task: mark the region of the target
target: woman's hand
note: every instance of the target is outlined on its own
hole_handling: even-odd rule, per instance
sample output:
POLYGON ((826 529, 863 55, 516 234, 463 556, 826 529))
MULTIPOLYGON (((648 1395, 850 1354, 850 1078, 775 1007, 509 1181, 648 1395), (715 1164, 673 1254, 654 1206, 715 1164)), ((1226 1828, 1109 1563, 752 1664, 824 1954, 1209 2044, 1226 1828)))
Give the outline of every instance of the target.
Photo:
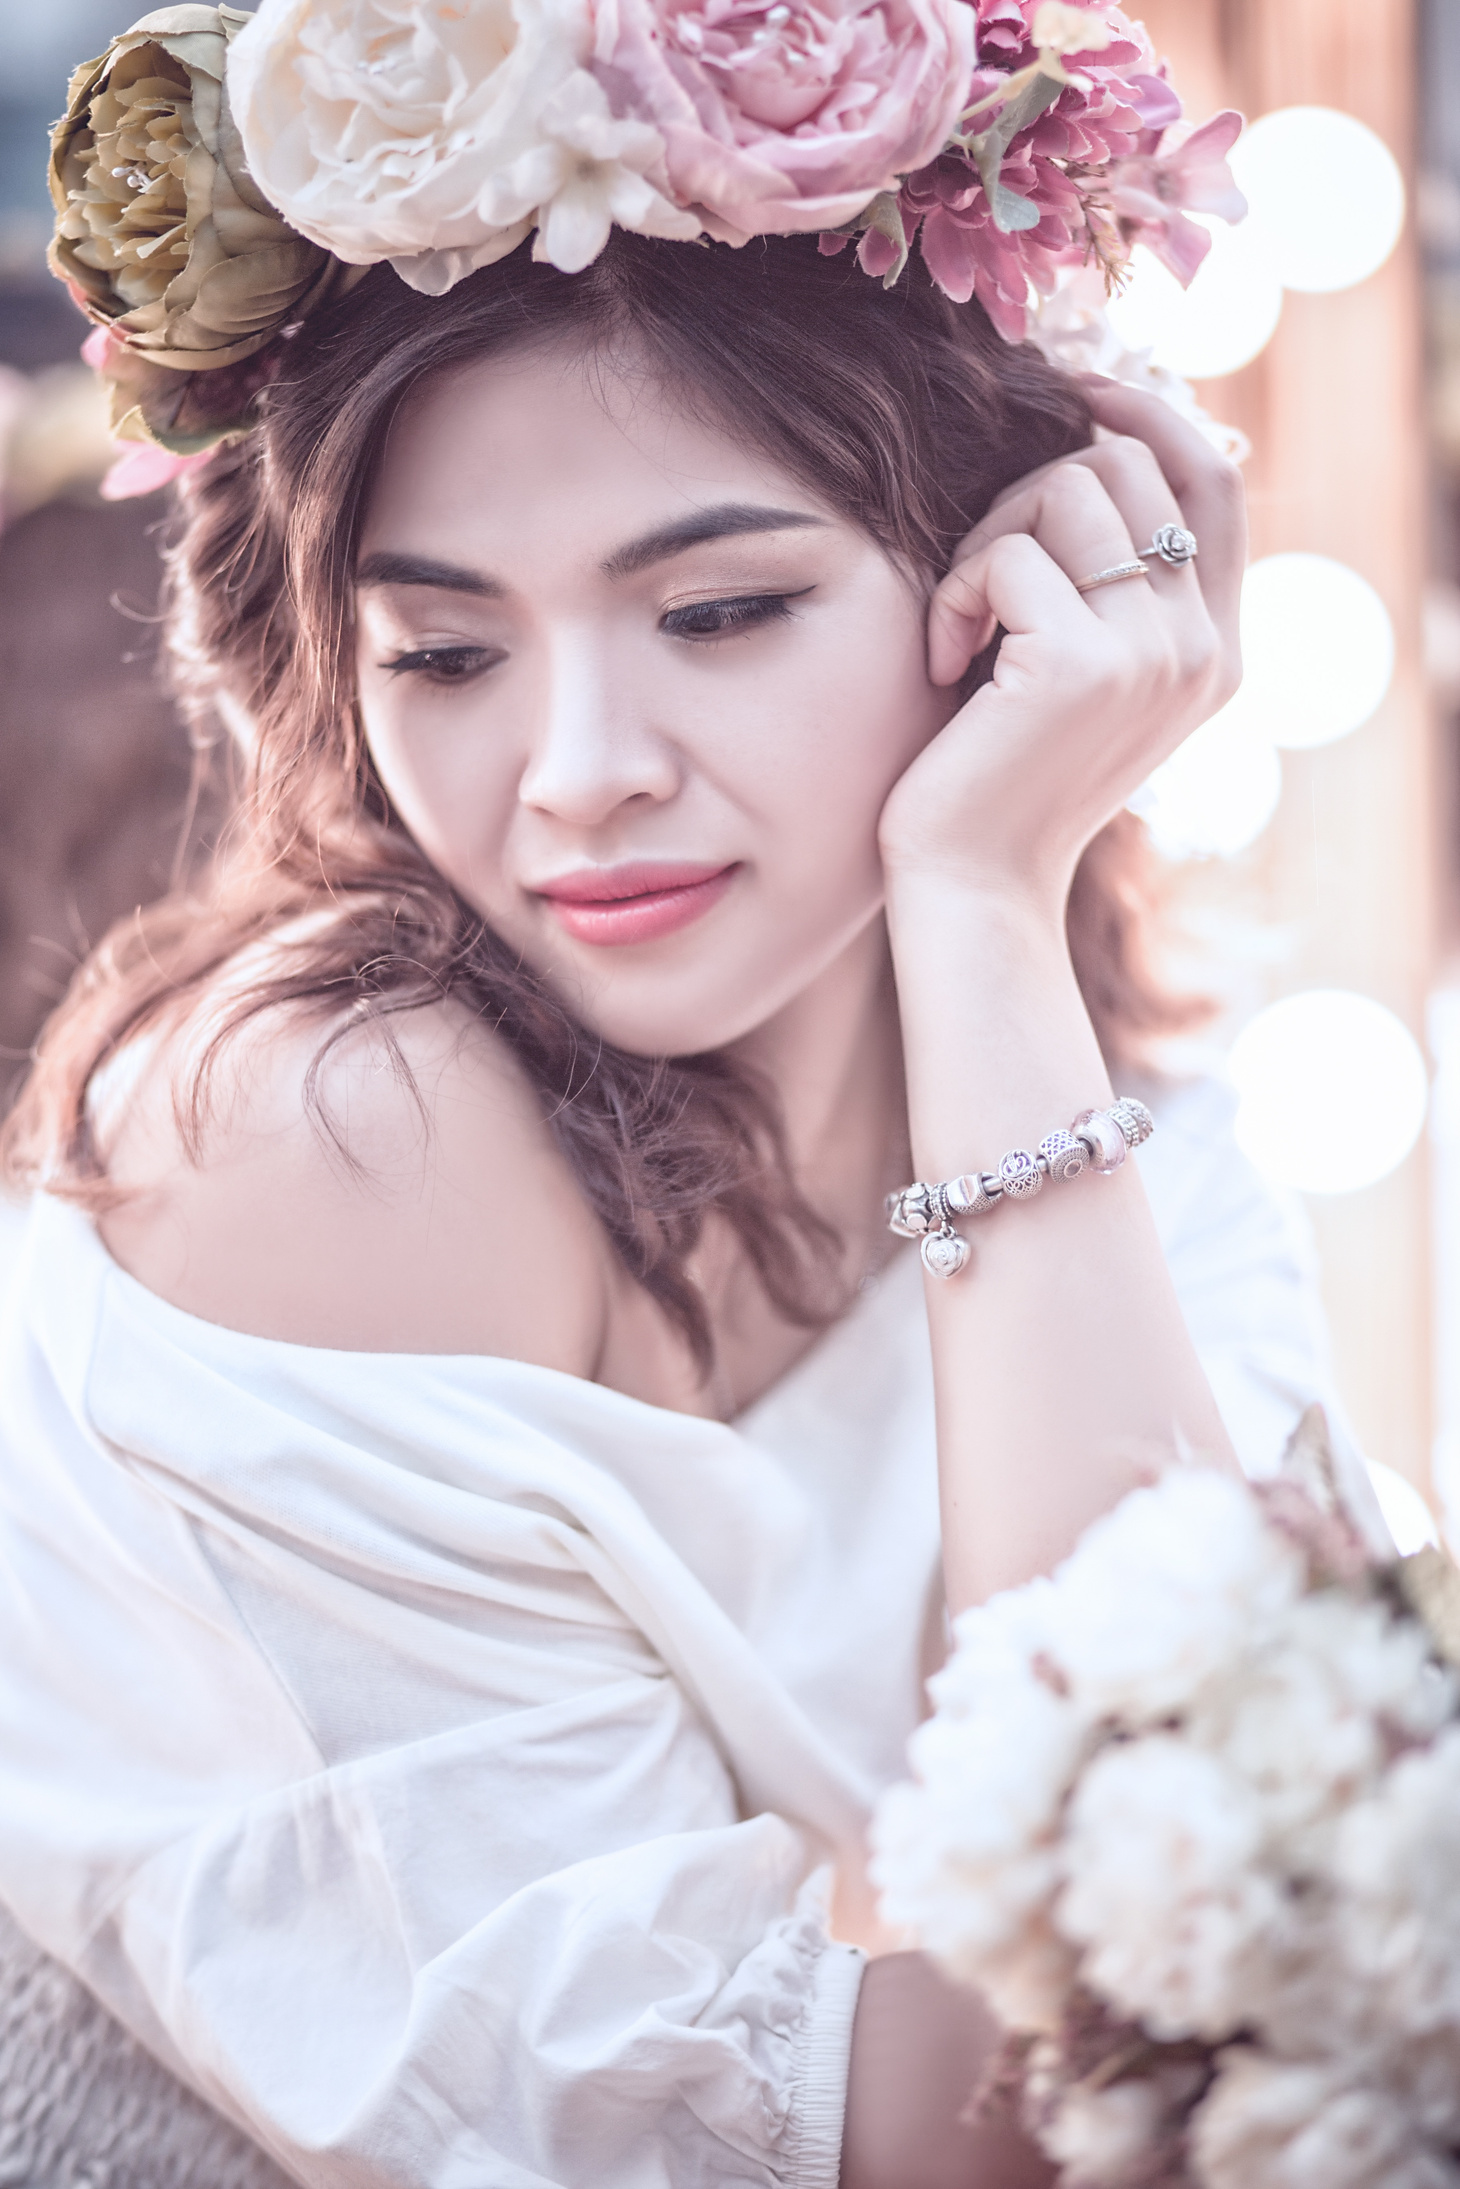
POLYGON ((993 676, 949 722, 895 785, 881 816, 881 846, 887 867, 1030 899, 1059 920, 1081 850, 1158 763, 1232 694, 1241 675, 1237 623, 1246 541, 1241 475, 1162 400, 1094 379, 1086 384, 1093 414, 1112 436, 1027 476, 1004 494, 959 549, 930 606, 929 661, 933 682, 953 686, 1003 626, 993 676), (1182 524, 1198 537, 1199 558, 1181 569, 1149 561, 1147 577, 1119 581, 1082 595, 1076 581, 1136 556, 1164 523, 1182 524))

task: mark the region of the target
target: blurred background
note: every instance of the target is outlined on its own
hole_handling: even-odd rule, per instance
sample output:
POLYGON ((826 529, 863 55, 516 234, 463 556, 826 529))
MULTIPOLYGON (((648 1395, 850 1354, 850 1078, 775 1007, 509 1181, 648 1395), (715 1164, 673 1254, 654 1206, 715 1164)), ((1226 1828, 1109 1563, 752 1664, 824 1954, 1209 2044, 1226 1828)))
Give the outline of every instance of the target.
POLYGON ((78 960, 115 917, 167 889, 188 815, 191 766, 187 742, 157 679, 155 639, 163 497, 105 503, 97 490, 113 456, 94 379, 77 357, 85 325, 43 262, 52 222, 45 172, 49 126, 63 105, 68 71, 133 18, 111 0, 51 0, 48 6, 6 10, 8 67, 0 96, 0 1109, 16 1086, 40 1020, 63 990, 78 960))
MULTIPOLYGON (((1242 614, 1249 672, 1239 697, 1153 778, 1139 802, 1165 861, 1194 976, 1223 1003, 1216 1034, 1240 1093, 1239 1133, 1252 1159, 1305 1205, 1321 1261, 1340 1386, 1365 1445, 1460 1525, 1460 0, 1136 0, 1196 119, 1236 105, 1252 124, 1233 161, 1253 212, 1235 231, 1214 222, 1212 254, 1186 294, 1147 259, 1114 309, 1121 339, 1193 380, 1205 410, 1245 436, 1254 543, 1242 614)), ((0 1099, 79 957, 110 919, 166 887, 188 801, 187 745, 156 682, 154 625, 165 496, 108 504, 98 492, 110 455, 90 377, 75 357, 83 326, 42 262, 50 225, 44 146, 71 67, 131 18, 108 0, 56 0, 9 15, 0 120, 0 1099)))

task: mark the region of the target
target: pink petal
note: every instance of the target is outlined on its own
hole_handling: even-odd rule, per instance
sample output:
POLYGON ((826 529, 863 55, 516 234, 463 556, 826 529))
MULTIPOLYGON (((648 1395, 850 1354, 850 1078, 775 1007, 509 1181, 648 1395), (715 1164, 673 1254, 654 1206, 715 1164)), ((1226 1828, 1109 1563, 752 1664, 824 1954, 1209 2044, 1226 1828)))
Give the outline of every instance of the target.
POLYGON ((936 207, 926 215, 921 232, 922 255, 936 284, 955 302, 967 303, 973 295, 980 243, 979 230, 966 224, 942 207, 936 207))
POLYGON ((1163 77, 1147 74, 1134 74, 1127 80, 1131 90, 1136 93, 1135 107, 1144 129, 1161 131, 1180 119, 1183 111, 1182 102, 1172 86, 1163 77))
POLYGON ((1151 224, 1143 227, 1139 238, 1173 274, 1183 287, 1188 287, 1211 248, 1211 236, 1206 230, 1176 212, 1171 214, 1162 226, 1151 224))
POLYGON ((1248 201, 1234 182, 1226 162, 1183 172, 1179 179, 1180 185, 1179 205, 1186 210, 1212 213, 1233 224, 1242 220, 1248 212, 1248 201))
POLYGON ((1170 155, 1174 162, 1182 166, 1200 166, 1224 159, 1241 134, 1245 124, 1240 111, 1228 109, 1217 114, 1199 128, 1170 155))
POLYGON ((82 361, 90 368, 97 371, 105 370, 109 363, 114 340, 110 329, 97 324, 91 330, 81 345, 80 354, 82 361))
POLYGON ((869 228, 863 233, 858 250, 858 261, 864 272, 877 278, 886 275, 897 262, 899 255, 896 245, 881 230, 869 228))
POLYGON ((214 452, 210 449, 187 455, 178 455, 150 442, 128 444, 117 457, 103 479, 99 490, 102 498, 111 501, 134 498, 156 491, 180 475, 208 461, 214 452))

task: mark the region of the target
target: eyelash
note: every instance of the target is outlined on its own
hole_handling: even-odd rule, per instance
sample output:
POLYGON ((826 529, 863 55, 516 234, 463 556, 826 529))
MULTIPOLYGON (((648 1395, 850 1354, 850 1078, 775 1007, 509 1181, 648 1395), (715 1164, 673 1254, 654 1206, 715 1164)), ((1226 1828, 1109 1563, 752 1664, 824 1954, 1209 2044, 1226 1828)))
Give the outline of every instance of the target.
POLYGON ((809 587, 793 594, 751 596, 691 603, 667 611, 660 621, 660 630, 672 637, 702 642, 732 635, 735 631, 789 618, 788 602, 802 597, 809 587), (710 627, 693 628, 689 619, 708 616, 721 619, 710 627))
MULTIPOLYGON (((802 597, 809 587, 792 594, 750 596, 692 603, 665 612, 659 627, 667 635, 695 643, 704 643, 733 635, 737 631, 789 618, 789 601, 802 597), (708 626, 693 627, 694 618, 718 619, 708 626)), ((411 675, 438 685, 465 684, 504 657, 490 648, 463 646, 423 648, 400 655, 382 664, 393 675, 411 675)))
POLYGON ((428 682, 443 685, 464 683, 503 657, 492 650, 480 647, 455 646, 423 649, 398 656, 382 664, 392 675, 402 674, 415 675, 428 682))

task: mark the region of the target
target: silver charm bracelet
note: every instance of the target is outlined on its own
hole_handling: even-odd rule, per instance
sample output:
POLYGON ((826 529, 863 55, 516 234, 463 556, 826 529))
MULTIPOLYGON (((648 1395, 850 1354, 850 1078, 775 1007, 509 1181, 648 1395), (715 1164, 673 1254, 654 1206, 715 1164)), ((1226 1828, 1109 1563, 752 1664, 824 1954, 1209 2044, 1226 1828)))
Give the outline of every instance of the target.
POLYGON ((1071 1180, 1088 1169, 1107 1176, 1123 1164, 1129 1151, 1143 1144, 1156 1129, 1149 1109, 1136 1098, 1120 1097, 1104 1110, 1086 1110, 1065 1130, 1056 1130, 1043 1138, 1034 1152, 1018 1148, 1004 1155, 995 1171, 968 1173, 939 1184, 916 1183, 886 1198, 889 1228, 900 1236, 919 1239, 922 1262, 930 1274, 945 1278, 955 1276, 967 1263, 971 1249, 954 1227, 954 1218, 987 1214, 1003 1200, 1022 1200, 1041 1192, 1046 1179, 1071 1180))

